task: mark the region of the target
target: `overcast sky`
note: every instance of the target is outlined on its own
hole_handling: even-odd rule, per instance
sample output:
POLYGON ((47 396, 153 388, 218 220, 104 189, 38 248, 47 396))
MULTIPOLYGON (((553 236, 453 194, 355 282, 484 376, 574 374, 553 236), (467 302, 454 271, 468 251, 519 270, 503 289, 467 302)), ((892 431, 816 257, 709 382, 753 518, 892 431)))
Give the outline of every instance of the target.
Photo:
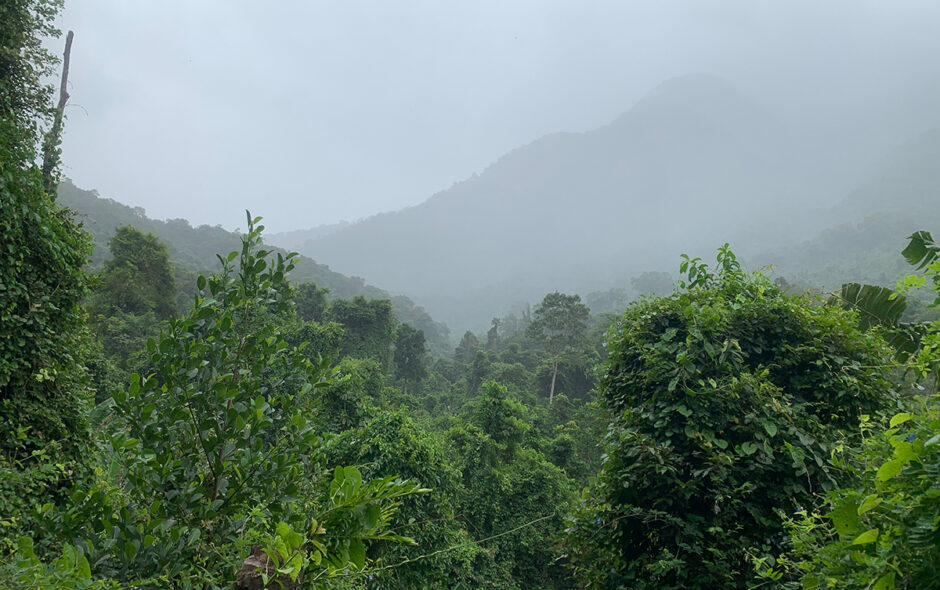
POLYGON ((151 216, 243 228, 245 208, 265 217, 269 231, 300 229, 416 204, 487 166, 505 152, 554 131, 583 131, 608 123, 664 79, 692 72, 718 74, 787 117, 801 118, 815 104, 824 114, 866 109, 940 74, 940 3, 935 0, 675 1, 424 0, 420 1, 67 0, 60 27, 75 30, 70 79, 71 103, 63 148, 65 172, 76 184, 128 204, 144 207, 151 216))

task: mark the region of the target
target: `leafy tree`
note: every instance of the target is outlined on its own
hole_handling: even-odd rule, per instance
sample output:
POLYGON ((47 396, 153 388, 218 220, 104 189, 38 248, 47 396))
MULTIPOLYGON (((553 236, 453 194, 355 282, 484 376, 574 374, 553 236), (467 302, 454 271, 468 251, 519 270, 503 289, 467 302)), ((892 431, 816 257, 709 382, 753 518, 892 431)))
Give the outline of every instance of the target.
POLYGON ((322 322, 326 313, 328 306, 327 295, 330 289, 318 287, 315 283, 307 282, 296 286, 294 298, 296 311, 299 317, 304 321, 311 321, 322 322))
POLYGON ((647 271, 631 279, 631 285, 636 293, 640 295, 662 296, 671 293, 674 288, 674 281, 672 276, 668 273, 656 271, 647 271))
POLYGON ((390 298, 395 317, 399 323, 406 323, 420 330, 424 333, 429 351, 432 356, 439 357, 447 356, 453 345, 449 335, 450 331, 446 324, 436 321, 421 307, 416 305, 408 298, 400 295, 390 298))
POLYGON ((534 308, 532 320, 526 330, 527 335, 542 346, 552 357, 552 379, 549 392, 549 404, 553 403, 559 361, 563 354, 573 352, 584 343, 589 315, 589 309, 582 303, 578 295, 567 295, 557 292, 546 294, 542 302, 534 308))
POLYGON ((500 344, 500 339, 499 330, 501 321, 497 318, 492 318, 491 326, 487 333, 486 350, 491 351, 496 351, 500 344))
POLYGON ((286 277, 294 260, 261 249, 259 219, 250 219, 242 250, 229 255, 220 274, 198 280, 200 295, 193 309, 181 320, 172 320, 160 339, 148 341, 152 370, 148 376, 133 375, 129 389, 116 391, 113 401, 118 423, 110 437, 110 450, 120 474, 120 489, 106 480, 91 490, 76 490, 73 504, 60 511, 50 511, 50 525, 65 538, 75 539, 92 558, 96 574, 131 584, 139 578, 160 576, 168 587, 229 587, 250 544, 261 543, 271 548, 267 555, 280 555, 278 567, 296 580, 301 575, 323 578, 364 567, 367 538, 398 538, 381 531, 393 514, 399 497, 416 492, 416 486, 388 477, 367 484, 354 467, 337 468, 331 480, 326 474, 311 417, 317 392, 329 386, 323 365, 314 365, 299 349, 290 347, 279 334, 279 322, 290 306, 286 277))
POLYGON ((39 142, 40 125, 51 120, 53 88, 44 81, 53 77, 58 60, 44 48, 42 42, 44 38, 55 37, 60 33, 53 24, 61 6, 61 0, 10 0, 3 3, 0 21, 0 119, 3 127, 4 151, 4 161, 10 156, 10 152, 33 153, 39 142))
POLYGON ((319 411, 315 419, 326 432, 341 432, 361 426, 377 413, 376 408, 380 401, 384 382, 384 376, 380 365, 373 359, 344 358, 337 366, 337 374, 325 389, 318 401, 319 411))
POLYGON ((93 378, 98 386, 97 401, 101 401, 117 383, 103 383, 109 379, 100 377, 99 372, 123 372, 122 381, 131 373, 145 370, 145 345, 148 338, 156 336, 162 322, 177 313, 175 280, 166 245, 153 234, 145 234, 132 226, 119 227, 109 243, 112 256, 95 282, 95 289, 88 301, 89 323, 95 338, 95 349, 101 349, 93 378))
POLYGON ((588 294, 585 298, 585 304, 590 308, 593 313, 602 313, 609 312, 622 313, 632 298, 624 288, 613 288, 606 291, 593 292, 588 294))
POLYGON ((482 350, 478 350, 471 365, 467 379, 467 393, 475 396, 489 372, 491 364, 488 354, 482 350))
MULTIPOLYGON (((940 479, 940 397, 937 390, 937 368, 940 364, 940 319, 915 332, 916 340, 895 339, 915 381, 911 382, 915 395, 906 400, 904 411, 879 420, 865 420, 861 426, 865 436, 861 446, 847 440, 833 460, 855 477, 851 484, 827 493, 825 507, 800 511, 784 517, 792 543, 792 550, 771 560, 767 556, 755 558, 761 577, 783 588, 818 589, 832 587, 851 589, 937 588, 940 574, 940 507, 937 483, 940 479)), ((843 289, 841 301, 858 307, 860 324, 903 334, 912 334, 898 323, 903 297, 885 297, 880 287, 854 285, 843 289)), ((933 288, 934 306, 940 305, 940 250, 928 232, 915 232, 903 255, 923 274, 909 276, 901 282, 902 291, 927 284, 933 288)))
POLYGON ((427 354, 424 333, 407 324, 401 324, 396 331, 394 354, 394 359, 395 374, 402 383, 403 392, 407 392, 407 385, 418 386, 427 374, 426 358, 427 354))
POLYGON ((814 504, 816 492, 836 487, 839 473, 828 465, 829 456, 840 433, 855 432, 862 416, 879 412, 892 402, 883 359, 891 355, 878 337, 858 331, 853 313, 785 296, 764 276, 745 276, 728 247, 721 248, 717 272, 688 257, 683 263, 686 289, 665 298, 645 300, 633 305, 608 335, 609 358, 600 391, 612 418, 606 438, 606 458, 595 486, 589 489, 568 530, 573 564, 584 583, 599 587, 668 588, 745 588, 754 578, 748 556, 781 549, 784 537, 778 510, 789 512, 814 504))
POLYGON ((363 297, 358 296, 349 300, 336 300, 330 306, 328 316, 331 321, 337 322, 343 326, 344 334, 341 349, 341 355, 361 358, 372 358, 380 362, 384 370, 388 368, 389 357, 394 338, 394 316, 389 300, 367 300, 363 297))
POLYGON ((508 397, 506 387, 495 381, 489 381, 483 384, 483 391, 472 406, 471 421, 489 436, 502 458, 508 461, 514 457, 517 449, 531 425, 526 422, 523 417, 526 413, 524 406, 517 401, 508 397))
POLYGON ((468 330, 464 334, 454 352, 454 361, 461 363, 468 364, 472 363, 477 350, 481 350, 482 347, 478 338, 472 332, 468 330))
POLYGON ((333 322, 323 324, 313 321, 299 322, 301 321, 287 323, 281 327, 284 339, 292 346, 300 346, 304 343, 308 343, 303 350, 304 354, 314 363, 319 364, 323 358, 331 359, 339 357, 344 334, 343 328, 340 324, 333 322))
POLYGON ((439 436, 423 429, 401 411, 382 413, 359 428, 350 430, 329 441, 325 450, 329 460, 336 463, 365 465, 365 474, 397 473, 432 489, 427 495, 413 496, 405 499, 392 524, 395 530, 416 540, 417 545, 409 546, 398 543, 379 543, 370 549, 370 557, 381 567, 368 587, 385 589, 480 588, 481 577, 476 566, 485 559, 484 550, 473 543, 455 511, 456 499, 461 490, 460 472, 452 462, 449 450, 439 436))
POLYGON ((125 226, 117 229, 108 244, 113 258, 106 262, 101 277, 102 286, 98 290, 94 307, 106 306, 136 315, 153 312, 158 319, 167 319, 177 312, 175 298, 176 290, 173 271, 170 264, 168 247, 153 233, 145 234, 133 226, 125 226))
POLYGON ((569 588, 569 578, 557 564, 553 539, 560 534, 570 496, 568 482, 563 472, 536 450, 520 444, 532 425, 526 420, 527 408, 508 395, 506 388, 495 382, 484 383, 482 395, 474 401, 469 424, 459 423, 448 431, 448 436, 461 460, 463 487, 458 506, 476 539, 489 539, 487 545, 493 553, 495 571, 489 575, 497 588, 569 588))
POLYGON ((561 392, 567 394, 569 398, 583 400, 595 386, 594 369, 597 360, 596 356, 588 352, 573 350, 557 359, 551 358, 536 367, 535 379, 541 390, 551 389, 551 382, 555 380, 555 397, 561 392))

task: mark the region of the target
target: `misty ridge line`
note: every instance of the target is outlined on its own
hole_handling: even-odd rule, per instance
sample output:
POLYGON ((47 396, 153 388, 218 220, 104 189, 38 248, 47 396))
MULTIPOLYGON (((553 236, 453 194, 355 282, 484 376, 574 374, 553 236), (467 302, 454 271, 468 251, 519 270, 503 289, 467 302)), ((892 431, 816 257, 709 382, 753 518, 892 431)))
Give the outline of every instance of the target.
MULTIPOLYGON (((720 77, 695 74, 666 80, 611 123, 580 133, 552 133, 502 155, 485 169, 416 205, 314 233, 292 232, 292 247, 340 272, 364 277, 392 291, 407 294, 453 328, 482 327, 495 310, 507 311, 555 290, 584 293, 629 287, 631 279, 645 272, 673 272, 680 252, 708 255, 717 245, 729 241, 743 257, 761 265, 781 262, 778 253, 795 247, 830 227, 885 209, 885 199, 870 198, 847 217, 842 203, 878 179, 902 142, 939 124, 932 110, 906 110, 890 103, 863 137, 816 129, 813 135, 750 98, 720 77)), ((781 264, 777 270, 793 273, 801 269, 781 264)))

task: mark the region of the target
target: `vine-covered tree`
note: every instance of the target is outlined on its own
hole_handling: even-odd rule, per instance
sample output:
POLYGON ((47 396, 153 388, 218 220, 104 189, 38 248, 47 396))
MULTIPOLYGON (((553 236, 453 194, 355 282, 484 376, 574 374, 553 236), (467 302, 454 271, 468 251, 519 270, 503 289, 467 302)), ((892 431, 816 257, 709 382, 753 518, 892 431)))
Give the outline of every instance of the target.
POLYGON ((423 332, 407 324, 402 324, 396 329, 396 334, 393 359, 394 363, 395 374, 402 384, 403 393, 407 393, 408 386, 417 387, 427 375, 427 351, 425 337, 423 332))
POLYGON ((89 395, 83 363, 87 348, 83 311, 79 307, 87 292, 87 277, 83 267, 90 253, 89 238, 73 220, 71 212, 57 205, 55 192, 47 192, 41 170, 36 166, 42 129, 51 111, 51 89, 43 81, 57 63, 42 47, 42 38, 57 33, 53 25, 59 2, 38 0, 16 0, 3 3, 0 9, 0 260, 0 434, 0 515, 13 516, 29 530, 34 506, 63 497, 70 485, 87 474, 91 437, 85 413, 89 395))
POLYGON ((327 296, 329 292, 329 288, 318 287, 315 283, 307 282, 296 286, 294 298, 295 306, 298 316, 305 321, 311 321, 322 322, 328 307, 328 301, 327 296))
POLYGON ((329 307, 328 319, 342 324, 344 331, 340 354, 360 358, 373 358, 381 363, 383 369, 387 369, 395 332, 395 319, 390 301, 382 299, 374 299, 368 300, 360 296, 350 299, 335 300, 329 307))
POLYGON ((835 487, 839 474, 828 461, 836 439, 856 432, 862 415, 875 413, 893 401, 884 361, 892 355, 880 338, 860 331, 851 312, 783 295, 765 276, 746 276, 727 247, 720 249, 717 274, 697 259, 683 261, 685 289, 665 298, 643 300, 633 305, 608 335, 609 356, 600 392, 612 418, 606 438, 606 461, 568 533, 574 567, 584 583, 597 587, 625 587, 641 589, 746 588, 755 575, 750 556, 781 549, 785 537, 779 511, 790 514, 817 502, 817 493, 835 487))

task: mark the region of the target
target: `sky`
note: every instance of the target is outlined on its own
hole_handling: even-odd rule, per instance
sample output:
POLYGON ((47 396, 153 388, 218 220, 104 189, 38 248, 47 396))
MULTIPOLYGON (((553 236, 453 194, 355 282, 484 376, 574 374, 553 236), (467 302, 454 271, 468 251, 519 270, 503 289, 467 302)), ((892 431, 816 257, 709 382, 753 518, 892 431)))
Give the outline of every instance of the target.
POLYGON ((64 173, 80 187, 143 209, 152 217, 243 229, 245 208, 264 217, 269 232, 302 229, 415 205, 486 167, 503 154, 553 131, 588 131, 612 121, 663 80, 693 72, 720 75, 785 118, 820 122, 873 108, 900 92, 912 92, 940 76, 940 3, 933 0, 878 1, 868 0, 709 1, 397 0, 250 1, 238 0, 67 0, 59 27, 75 31, 70 77, 70 103, 63 147, 64 173))

